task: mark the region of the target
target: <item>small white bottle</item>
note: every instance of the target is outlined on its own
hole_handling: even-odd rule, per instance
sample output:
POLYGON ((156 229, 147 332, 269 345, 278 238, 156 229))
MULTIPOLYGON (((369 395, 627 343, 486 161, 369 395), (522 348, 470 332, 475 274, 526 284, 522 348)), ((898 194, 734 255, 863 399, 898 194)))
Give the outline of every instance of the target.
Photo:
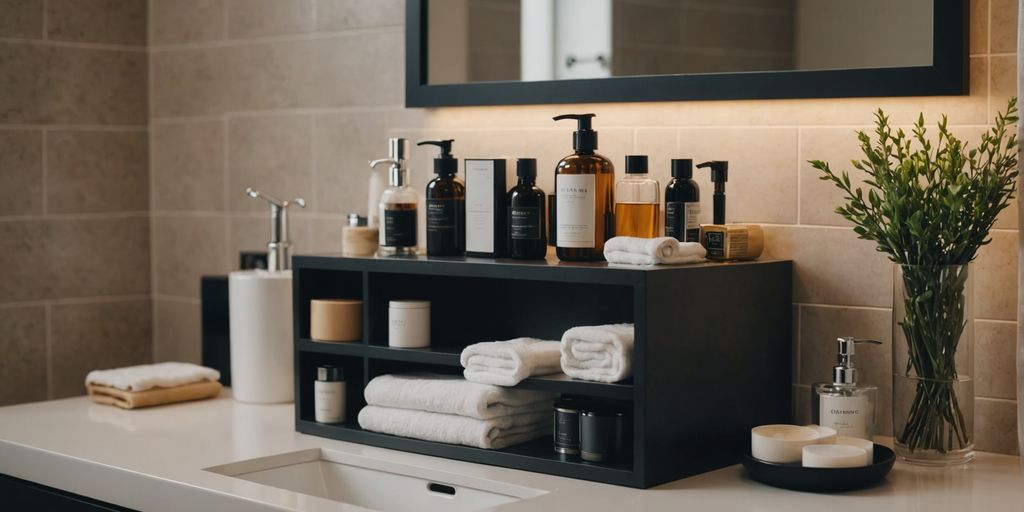
POLYGON ((314 384, 314 401, 315 421, 321 423, 341 423, 345 421, 345 402, 346 386, 342 369, 332 365, 322 365, 317 368, 317 378, 314 384))
POLYGON ((875 386, 858 385, 856 378, 856 370, 853 360, 856 344, 861 343, 881 344, 879 341, 857 339, 850 337, 837 338, 838 348, 837 364, 833 368, 833 383, 815 383, 812 417, 816 424, 835 429, 839 436, 856 437, 872 441, 874 434, 875 413, 878 390, 875 386))

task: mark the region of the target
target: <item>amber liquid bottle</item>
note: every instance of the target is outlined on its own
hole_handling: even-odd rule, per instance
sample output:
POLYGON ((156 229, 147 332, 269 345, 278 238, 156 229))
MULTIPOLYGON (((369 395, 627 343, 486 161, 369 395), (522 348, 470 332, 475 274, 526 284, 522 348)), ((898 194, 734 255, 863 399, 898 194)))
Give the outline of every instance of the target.
POLYGON ((657 181, 648 176, 648 159, 646 155, 631 155, 626 157, 626 177, 617 183, 615 189, 616 204, 615 206, 616 236, 627 236, 643 238, 656 238, 659 233, 659 198, 660 186, 657 181))
POLYGON ((611 161, 595 152, 597 148, 597 132, 591 129, 591 120, 595 114, 571 114, 554 117, 555 120, 572 119, 577 120, 578 127, 573 136, 574 154, 567 156, 557 164, 555 177, 556 197, 555 229, 556 253, 559 259, 565 261, 603 261, 603 249, 605 241, 614 236, 614 167, 611 161))
POLYGON ((434 172, 438 175, 426 186, 426 239, 428 256, 462 256, 465 251, 465 217, 465 185, 455 177, 458 169, 458 160, 452 157, 451 148, 452 140, 422 141, 417 145, 435 145, 442 149, 439 158, 434 159, 434 172))

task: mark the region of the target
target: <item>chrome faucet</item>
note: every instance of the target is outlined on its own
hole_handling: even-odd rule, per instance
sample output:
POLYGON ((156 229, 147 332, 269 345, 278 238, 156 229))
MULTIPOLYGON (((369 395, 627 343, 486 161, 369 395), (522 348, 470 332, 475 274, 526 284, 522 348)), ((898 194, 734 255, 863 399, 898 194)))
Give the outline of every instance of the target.
POLYGON ((267 245, 268 253, 268 271, 287 270, 291 268, 291 243, 289 239, 288 220, 288 208, 294 204, 305 209, 306 203, 303 198, 295 198, 290 201, 281 199, 248 187, 245 192, 249 197, 262 199, 269 203, 271 208, 271 238, 267 245))

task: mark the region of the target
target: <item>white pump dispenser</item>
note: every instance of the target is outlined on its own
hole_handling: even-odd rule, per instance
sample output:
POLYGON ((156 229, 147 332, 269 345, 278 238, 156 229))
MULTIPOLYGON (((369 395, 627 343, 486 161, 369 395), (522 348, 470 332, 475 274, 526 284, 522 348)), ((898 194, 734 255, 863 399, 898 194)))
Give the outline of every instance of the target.
POLYGON ((229 301, 232 386, 234 398, 240 402, 261 403, 286 403, 294 400, 294 381, 293 376, 291 244, 288 234, 288 208, 295 205, 305 208, 305 201, 300 198, 284 201, 250 188, 245 191, 248 196, 265 200, 271 206, 271 239, 268 245, 268 270, 237 271, 229 273, 229 301))

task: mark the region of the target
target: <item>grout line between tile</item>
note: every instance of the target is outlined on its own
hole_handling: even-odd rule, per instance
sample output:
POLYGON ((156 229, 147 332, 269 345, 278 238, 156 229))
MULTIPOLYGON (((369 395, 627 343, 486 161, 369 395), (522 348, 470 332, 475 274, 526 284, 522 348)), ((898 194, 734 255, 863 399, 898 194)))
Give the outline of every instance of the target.
POLYGON ((41 161, 42 171, 41 175, 42 179, 42 198, 41 202, 42 206, 42 214, 44 217, 49 213, 48 198, 48 187, 47 183, 48 179, 48 161, 47 150, 48 134, 46 129, 41 130, 41 161))
POLYGON ((797 128, 796 163, 796 189, 797 193, 796 204, 796 224, 801 224, 802 207, 801 166, 802 144, 804 128, 797 128))
POLYGON ((891 312, 891 308, 884 307, 857 305, 834 304, 818 303, 796 302, 792 304, 804 307, 812 307, 838 309, 856 309, 886 312, 891 312))
POLYGON ((201 304, 201 299, 193 297, 188 297, 172 295, 168 295, 154 294, 154 301, 158 300, 163 301, 197 305, 201 304))
POLYGON ((0 37, 0 43, 11 44, 15 44, 56 48, 64 48, 103 51, 110 51, 134 53, 147 53, 147 47, 144 45, 139 46, 104 43, 96 43, 65 41, 49 39, 47 35, 47 39, 39 39, 8 37, 0 37))
POLYGON ((46 395, 48 401, 54 399, 54 382, 52 336, 52 313, 50 303, 44 304, 45 334, 45 352, 46 374, 46 395))
POLYGON ((980 322, 990 323, 1011 324, 1015 324, 1018 322, 1015 320, 1011 320, 991 318, 975 317, 974 319, 975 323, 980 322))
POLYGON ((150 218, 150 213, 147 209, 142 211, 109 212, 87 213, 36 214, 7 216, 0 216, 0 223, 7 222, 36 221, 77 220, 92 220, 150 218))
POLYGON ((149 128, 147 124, 139 125, 92 125, 84 124, 80 125, 74 124, 44 124, 22 123, 8 123, 0 125, 0 130, 34 130, 57 131, 101 131, 108 132, 121 131, 138 132, 145 131, 149 128))
POLYGON ((1016 404, 1017 400, 1008 399, 1004 398, 997 397, 975 396, 975 399, 978 400, 988 401, 1001 403, 1016 404))
MULTIPOLYGON (((226 115, 221 118, 222 133, 223 183, 223 212, 220 213, 224 223, 225 246, 227 247, 223 256, 227 265, 225 268, 230 270, 234 268, 231 252, 231 225, 230 221, 223 213, 230 211, 230 190, 232 184, 230 178, 230 146, 231 142, 230 129, 230 120, 226 115)), ((227 15, 225 11, 225 20, 227 15)))
POLYGON ((91 304, 98 304, 146 300, 150 299, 150 293, 144 294, 133 294, 101 296, 92 296, 65 298, 46 299, 18 301, 0 303, 0 309, 16 308, 18 307, 45 306, 49 307, 54 306, 91 304))
POLYGON ((228 29, 229 22, 228 18, 229 13, 225 12, 224 16, 225 26, 225 39, 217 41, 211 41, 167 44, 148 47, 151 53, 166 53, 170 52, 237 47, 265 44, 326 40, 338 38, 368 35, 404 33, 404 25, 392 25, 376 27, 366 27, 292 34, 236 38, 229 38, 228 29))

